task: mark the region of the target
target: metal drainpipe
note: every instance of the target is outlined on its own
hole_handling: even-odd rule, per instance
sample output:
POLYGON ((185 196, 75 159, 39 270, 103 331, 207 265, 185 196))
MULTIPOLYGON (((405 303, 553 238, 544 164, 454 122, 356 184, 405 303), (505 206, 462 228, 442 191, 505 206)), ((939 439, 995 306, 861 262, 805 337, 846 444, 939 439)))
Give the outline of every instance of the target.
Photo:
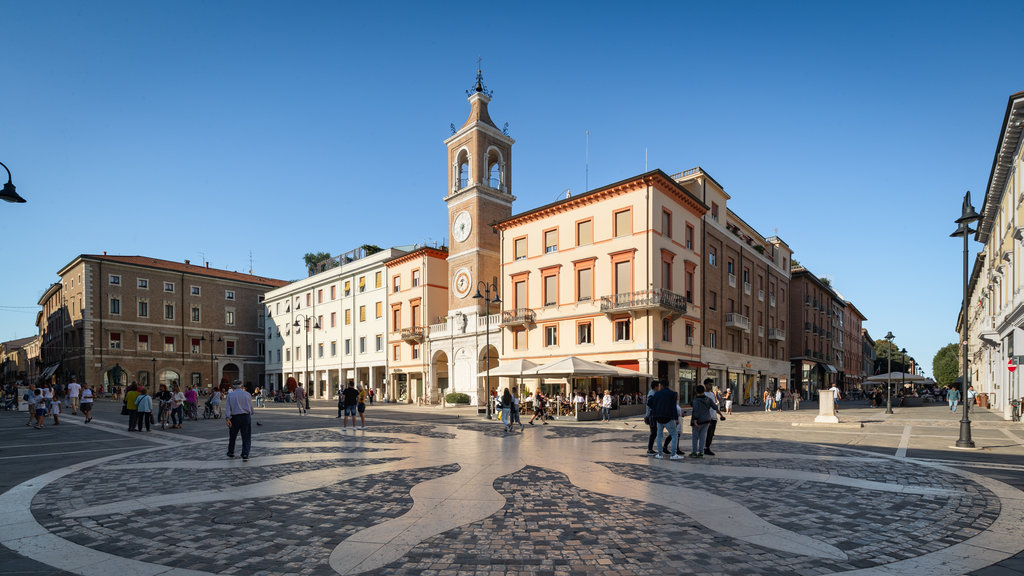
MULTIPOLYGON (((99 375, 100 385, 102 388, 103 378, 103 364, 104 360, 103 357, 104 347, 100 344, 99 349, 100 371, 99 375)), ((102 306, 100 303, 100 313, 98 314, 99 322, 99 333, 102 338, 103 331, 103 321, 102 306)), ((103 282, 98 282, 100 295, 98 301, 103 302, 103 282)), ((99 260, 99 266, 98 277, 102 278, 102 260, 99 260)), ((84 349, 84 341, 83 343, 83 351, 84 349)))
MULTIPOLYGON (((645 271, 645 282, 648 292, 652 289, 651 280, 651 267, 654 256, 651 232, 651 187, 648 179, 645 195, 646 223, 645 232, 645 240, 647 252, 645 271)), ((645 332, 648 367, 651 371, 657 375, 657 367, 654 362, 653 352, 651 342, 653 338, 653 314, 648 310, 647 317, 647 326, 645 332)))
POLYGON ((179 316, 181 321, 181 351, 182 371, 184 376, 185 368, 185 334, 184 311, 184 289, 185 285, 184 280, 184 273, 181 273, 180 300, 181 304, 179 316))
POLYGON ((315 352, 316 348, 316 337, 315 328, 317 324, 316 308, 317 298, 316 300, 315 284, 311 289, 311 297, 313 321, 311 325, 313 333, 313 342, 312 347, 309 352, 313 359, 313 374, 314 384, 318 388, 318 382, 316 378, 316 356, 315 352))

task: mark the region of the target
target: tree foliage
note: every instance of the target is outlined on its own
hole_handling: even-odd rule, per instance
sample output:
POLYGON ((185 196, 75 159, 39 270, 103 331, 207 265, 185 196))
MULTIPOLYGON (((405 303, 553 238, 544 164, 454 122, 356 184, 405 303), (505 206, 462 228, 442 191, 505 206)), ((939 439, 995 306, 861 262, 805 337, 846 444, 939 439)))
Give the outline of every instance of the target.
POLYGON ((365 251, 366 255, 371 255, 382 251, 382 249, 378 246, 370 244, 365 244, 360 247, 365 251))
POLYGON ((317 263, 327 259, 331 256, 329 252, 318 252, 314 253, 306 253, 303 258, 306 265, 307 269, 312 269, 317 263))
POLYGON ((884 373, 889 371, 889 364, 890 350, 892 355, 891 360, 891 371, 895 372, 900 371, 906 371, 910 368, 909 356, 900 352, 901 348, 894 341, 891 345, 886 339, 879 339, 875 341, 876 363, 877 368, 876 372, 884 373))
POLYGON ((940 386, 952 385, 953 381, 959 376, 958 345, 953 342, 940 349, 934 356, 932 366, 934 374, 934 378, 940 386))

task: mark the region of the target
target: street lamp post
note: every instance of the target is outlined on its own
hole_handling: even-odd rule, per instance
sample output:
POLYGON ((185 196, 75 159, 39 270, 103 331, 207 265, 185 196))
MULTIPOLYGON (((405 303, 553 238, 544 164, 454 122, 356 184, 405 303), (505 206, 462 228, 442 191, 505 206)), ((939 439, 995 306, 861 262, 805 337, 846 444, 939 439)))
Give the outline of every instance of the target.
POLYGON ((0 199, 10 203, 24 203, 27 201, 16 193, 16 188, 12 182, 12 178, 10 170, 2 162, 0 165, 8 172, 8 182, 3 187, 2 192, 0 192, 0 199))
POLYGON ((907 352, 906 348, 901 349, 902 359, 901 383, 901 390, 904 394, 906 391, 905 376, 907 368, 907 352))
POLYGON ((483 281, 478 282, 478 287, 473 299, 483 299, 485 304, 485 330, 486 370, 486 411, 487 419, 492 419, 492 406, 489 375, 490 363, 489 328, 489 316, 490 304, 500 304, 501 301, 498 296, 498 290, 496 278, 489 284, 483 281), (494 293, 493 300, 491 296, 492 289, 494 293), (481 286, 483 290, 483 294, 481 294, 481 286))
MULTIPOLYGON (((217 384, 215 381, 215 364, 216 358, 214 354, 214 332, 209 332, 210 337, 208 340, 205 335, 201 336, 200 342, 206 341, 210 341, 211 367, 211 387, 216 388, 217 384)), ((221 342, 223 341, 222 337, 217 337, 216 342, 221 342)))
POLYGON ((152 360, 153 369, 151 375, 152 381, 150 382, 150 386, 153 386, 156 382, 156 365, 157 359, 154 357, 152 360))
POLYGON ((887 393, 886 414, 893 414, 891 402, 891 366, 892 344, 894 336, 890 330, 885 337, 888 343, 887 352, 887 393))
MULTIPOLYGON (((302 319, 305 328, 304 332, 305 348, 305 368, 304 377, 307 381, 306 400, 306 409, 309 410, 309 397, 312 391, 308 380, 309 376, 309 359, 312 353, 309 347, 309 341, 308 337, 310 330, 310 321, 312 319, 313 329, 318 329, 321 327, 314 317, 311 317, 304 314, 295 314, 296 319, 292 325, 297 328, 301 326, 298 318, 302 319)), ((315 359, 314 361, 314 371, 315 369, 315 359)))
POLYGON ((963 237, 963 294, 961 315, 962 329, 962 368, 961 397, 964 402, 963 414, 960 423, 960 431, 956 446, 960 448, 974 448, 975 444, 971 437, 971 426, 968 414, 967 396, 968 388, 968 282, 969 278, 968 259, 969 248, 968 243, 968 236, 976 232, 970 228, 970 223, 977 221, 981 218, 976 212, 971 204, 970 194, 968 190, 964 197, 961 216, 955 220, 958 229, 949 236, 954 237, 963 237))

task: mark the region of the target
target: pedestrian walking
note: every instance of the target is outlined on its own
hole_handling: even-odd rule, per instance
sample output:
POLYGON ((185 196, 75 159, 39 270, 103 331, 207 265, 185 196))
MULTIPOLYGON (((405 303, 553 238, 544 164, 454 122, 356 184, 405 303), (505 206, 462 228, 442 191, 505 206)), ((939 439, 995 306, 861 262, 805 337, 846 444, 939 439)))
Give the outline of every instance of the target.
POLYGON ((773 407, 779 410, 783 410, 783 405, 782 403, 783 399, 782 388, 776 388, 773 407))
POLYGON ((504 425, 504 431, 507 433, 512 431, 511 422, 511 413, 514 402, 513 397, 508 387, 507 386, 504 390, 500 399, 500 412, 501 420, 504 425))
MULTIPOLYGON (((44 420, 46 413, 45 401, 42 390, 37 388, 33 390, 33 394, 29 402, 29 408, 30 414, 35 414, 35 420, 34 427, 41 430, 44 426, 44 420)), ((31 418, 29 425, 32 425, 31 418)))
POLYGON ((94 397, 93 391, 89 385, 85 385, 81 390, 80 407, 85 418, 83 423, 87 423, 91 422, 92 418, 91 414, 93 405, 94 397))
POLYGON ((946 395, 949 407, 951 411, 955 413, 957 409, 960 398, 960 391, 954 387, 952 388, 948 388, 946 395))
POLYGON ((603 422, 610 422, 610 411, 612 404, 612 398, 610 394, 610 391, 606 389, 602 398, 601 404, 602 412, 603 422))
POLYGON ((180 387, 176 381, 172 386, 171 413, 171 425, 172 429, 178 429, 182 428, 183 414, 185 399, 185 395, 181 392, 180 387))
POLYGON ((656 381, 652 381, 651 386, 647 395, 645 403, 646 404, 644 421, 649 427, 649 438, 648 442, 647 455, 651 456, 655 455, 654 445, 657 435, 657 430, 655 421, 651 416, 651 409, 650 404, 653 396, 657 390, 656 381))
MULTIPOLYGON (((366 397, 366 389, 361 382, 357 387, 358 396, 357 397, 357 412, 360 419, 360 425, 356 430, 365 430, 365 419, 366 397)), ((355 421, 353 417, 353 425, 355 421)))
MULTIPOLYGON (((293 394, 297 405, 299 414, 302 415, 306 414, 308 407, 305 401, 306 399, 306 393, 304 389, 300 383, 295 389, 293 394)), ((344 430, 344 424, 343 427, 344 430)))
POLYGON ((173 394, 167 388, 166 384, 161 384, 160 387, 159 392, 156 393, 155 397, 158 402, 158 420, 162 430, 165 430, 170 417, 171 409, 171 405, 173 398, 173 394))
POLYGON ((195 385, 190 385, 184 393, 185 401, 185 410, 189 419, 193 421, 198 421, 198 392, 195 385))
MULTIPOLYGON (((656 422, 656 444, 660 449, 662 445, 664 434, 668 434, 672 438, 670 450, 670 459, 677 460, 683 458, 676 453, 678 446, 678 438, 676 434, 676 421, 678 417, 677 405, 678 397, 677 393, 670 388, 661 384, 657 379, 652 384, 656 383, 656 392, 649 399, 648 404, 651 410, 650 418, 656 422)), ((663 459, 660 451, 653 456, 658 459, 663 459)), ((703 386, 700 391, 703 393, 703 386)))
MULTIPOLYGON (((347 386, 342 392, 340 400, 343 412, 343 422, 341 430, 346 431, 349 418, 351 416, 352 428, 356 429, 356 418, 360 392, 355 387, 354 382, 349 380, 347 386)), ((301 386, 295 390, 297 391, 301 390, 301 386)))
POLYGON ((762 398, 764 406, 766 412, 771 412, 772 410, 771 404, 772 402, 771 392, 766 388, 763 393, 762 398))
POLYGON ((546 399, 542 392, 538 389, 534 394, 533 401, 534 413, 529 422, 532 426, 534 424, 534 420, 539 416, 541 418, 542 424, 547 425, 546 412, 546 399))
POLYGON ((524 429, 524 425, 521 423, 520 414, 520 400, 518 394, 517 387, 512 387, 513 404, 512 415, 512 420, 513 424, 518 424, 521 431, 524 429))
POLYGON ((705 390, 703 385, 697 385, 695 389, 695 396, 692 403, 691 434, 692 434, 692 451, 689 456, 692 458, 703 458, 706 447, 707 432, 712 421, 713 403, 705 394, 705 390))
POLYGON ((53 425, 60 425, 59 418, 61 411, 61 403, 59 400, 51 401, 50 408, 48 414, 53 417, 53 425))
POLYGON ((838 415, 839 400, 840 400, 842 396, 840 391, 834 382, 832 386, 828 391, 832 394, 834 414, 838 415))
POLYGON ((134 381, 126 388, 122 410, 122 413, 129 417, 129 431, 135 431, 139 423, 137 407, 135 402, 139 395, 138 386, 134 381))
MULTIPOLYGON (((716 400, 714 394, 706 391, 705 394, 711 403, 711 421, 709 422, 703 452, 704 455, 713 456, 716 454, 710 448, 714 438, 718 419, 725 421, 725 417, 720 410, 720 405, 716 400)), ((706 390, 711 384, 713 380, 707 379, 703 382, 706 390)))
POLYGON ((243 462, 247 462, 250 456, 251 442, 251 418, 253 414, 253 407, 252 396, 243 388, 240 380, 235 380, 232 384, 232 389, 228 394, 225 400, 224 412, 227 425, 229 429, 229 441, 227 453, 227 458, 234 458, 237 436, 241 433, 242 441, 241 455, 243 462))
POLYGON ((969 385, 965 404, 965 409, 970 413, 974 413, 973 407, 975 404, 977 395, 974 389, 973 385, 969 385))
POLYGON ((80 397, 82 390, 81 385, 76 382, 74 374, 70 378, 70 382, 67 387, 67 399, 73 415, 76 415, 80 405, 80 397))
POLYGON ((733 404, 732 393, 731 388, 727 387, 724 392, 723 398, 724 398, 725 409, 725 413, 731 415, 732 413, 733 404))
POLYGON ((138 388, 138 394, 135 400, 135 404, 137 412, 137 421, 138 431, 141 431, 144 424, 147 432, 151 432, 152 416, 152 397, 148 395, 145 387, 138 388))

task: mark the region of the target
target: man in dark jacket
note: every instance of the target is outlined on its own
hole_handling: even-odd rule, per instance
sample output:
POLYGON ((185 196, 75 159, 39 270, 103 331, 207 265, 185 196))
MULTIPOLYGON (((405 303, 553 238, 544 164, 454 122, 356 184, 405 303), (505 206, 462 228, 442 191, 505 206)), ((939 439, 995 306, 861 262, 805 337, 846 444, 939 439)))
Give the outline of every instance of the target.
MULTIPOLYGON (((660 449, 663 445, 663 434, 667 431, 671 438, 670 459, 683 459, 677 454, 678 438, 676 432, 678 416, 678 398, 677 393, 667 386, 662 386, 660 381, 655 381, 651 384, 657 387, 655 394, 649 398, 648 403, 650 410, 650 417, 654 423, 657 431, 656 446, 660 449)), ((659 459, 664 458, 660 452, 654 456, 659 459)))

